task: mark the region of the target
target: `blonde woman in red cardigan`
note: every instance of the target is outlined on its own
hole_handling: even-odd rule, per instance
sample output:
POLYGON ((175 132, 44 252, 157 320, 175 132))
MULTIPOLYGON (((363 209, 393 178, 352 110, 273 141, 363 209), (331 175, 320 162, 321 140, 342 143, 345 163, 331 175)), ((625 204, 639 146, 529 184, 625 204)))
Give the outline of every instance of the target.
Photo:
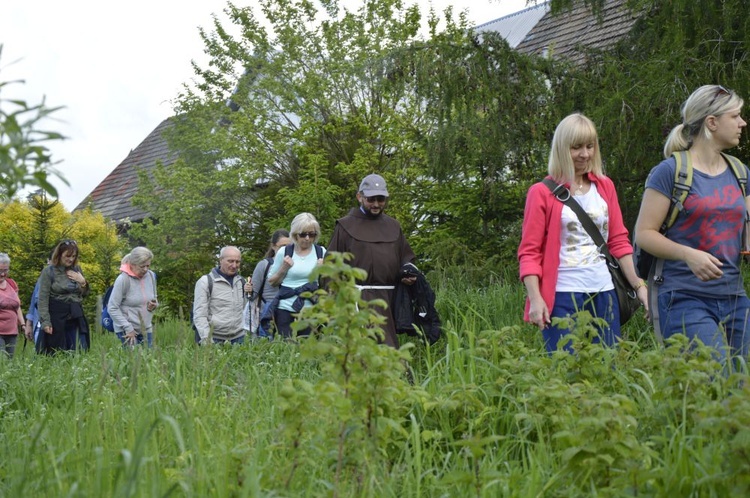
MULTIPOLYGON (((542 331, 547 351, 551 353, 560 346, 572 352, 569 341, 563 341, 570 330, 553 323, 551 318, 562 318, 587 309, 593 316, 606 319, 606 326, 599 327, 599 337, 595 339, 613 347, 620 338, 619 309, 613 283, 605 259, 572 210, 556 198, 544 183, 538 182, 530 188, 527 195, 521 241, 518 251, 521 279, 524 283, 528 294, 524 318, 542 331)), ((591 120, 577 113, 568 116, 558 124, 552 142, 548 167, 549 178, 567 187, 574 198, 584 209, 600 230, 612 255, 619 260, 625 276, 636 291, 640 301, 646 306, 647 292, 644 282, 637 276, 632 259, 632 248, 623 220, 614 184, 603 172, 596 128, 591 120)))

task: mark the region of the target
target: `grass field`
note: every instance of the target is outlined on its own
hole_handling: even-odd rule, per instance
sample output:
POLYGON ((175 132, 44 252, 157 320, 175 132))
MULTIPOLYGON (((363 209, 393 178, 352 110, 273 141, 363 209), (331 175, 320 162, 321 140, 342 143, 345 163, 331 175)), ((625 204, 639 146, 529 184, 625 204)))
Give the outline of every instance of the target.
POLYGON ((430 348, 420 344, 397 351, 377 345, 362 332, 371 319, 365 306, 357 312, 344 291, 339 301, 324 301, 313 320, 326 323, 331 334, 299 344, 261 341, 234 347, 195 347, 188 324, 177 321, 158 322, 154 349, 123 350, 114 335, 95 336, 90 353, 41 358, 22 346, 13 360, 0 361, 0 495, 9 497, 250 496, 480 496, 608 496, 721 497, 750 495, 750 395, 744 363, 724 372, 703 347, 691 350, 679 339, 665 348, 657 347, 641 317, 626 326, 626 341, 614 351, 585 343, 590 318, 580 317, 578 355, 545 355, 537 331, 521 323, 522 287, 498 284, 480 290, 443 285, 437 295, 446 337, 430 348))

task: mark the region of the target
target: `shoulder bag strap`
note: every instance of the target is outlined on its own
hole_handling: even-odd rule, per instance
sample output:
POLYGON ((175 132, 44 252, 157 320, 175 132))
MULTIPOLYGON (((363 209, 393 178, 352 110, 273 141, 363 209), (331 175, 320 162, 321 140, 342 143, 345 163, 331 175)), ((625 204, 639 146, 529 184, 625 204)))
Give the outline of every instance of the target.
POLYGON ((612 267, 619 267, 619 263, 611 255, 601 233, 593 221, 578 202, 574 200, 568 189, 563 185, 558 184, 549 178, 545 178, 543 182, 552 192, 555 197, 561 202, 570 208, 577 216, 583 227, 597 246, 599 252, 603 254, 610 265, 615 265, 612 267))

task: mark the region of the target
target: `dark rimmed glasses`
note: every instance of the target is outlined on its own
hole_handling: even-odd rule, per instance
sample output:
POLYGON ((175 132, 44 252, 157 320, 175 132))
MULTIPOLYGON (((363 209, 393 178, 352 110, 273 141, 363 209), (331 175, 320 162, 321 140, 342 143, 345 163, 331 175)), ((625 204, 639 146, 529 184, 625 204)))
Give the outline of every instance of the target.
POLYGON ((386 201, 387 197, 383 195, 377 195, 375 196, 369 196, 364 199, 366 199, 368 203, 373 203, 377 202, 382 203, 386 201))
POLYGON ((717 85, 717 87, 716 92, 709 105, 709 109, 713 106, 716 101, 716 99, 720 96, 724 95, 731 96, 732 92, 724 87, 720 85, 717 85))
POLYGON ((309 238, 314 239, 319 234, 316 232, 302 232, 298 233, 298 235, 299 238, 309 238))

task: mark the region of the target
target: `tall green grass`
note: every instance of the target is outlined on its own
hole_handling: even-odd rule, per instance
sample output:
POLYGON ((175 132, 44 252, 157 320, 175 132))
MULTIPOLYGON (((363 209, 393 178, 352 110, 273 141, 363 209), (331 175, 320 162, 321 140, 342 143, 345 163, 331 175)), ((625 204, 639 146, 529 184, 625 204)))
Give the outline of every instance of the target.
POLYGON ((376 379, 377 362, 386 360, 374 352, 366 369, 340 391, 334 391, 326 345, 260 341, 234 347, 196 347, 188 324, 176 320, 157 323, 154 349, 124 350, 113 335, 96 336, 89 353, 43 357, 20 347, 15 359, 0 361, 0 496, 128 497, 133 496, 478 496, 746 496, 750 491, 750 389, 744 365, 728 375, 705 348, 692 349, 680 338, 662 348, 655 344, 645 320, 636 319, 625 328, 626 341, 617 350, 606 350, 577 337, 577 355, 545 354, 538 331, 522 322, 523 291, 520 284, 496 282, 481 289, 454 283, 438 286, 438 302, 446 337, 433 346, 417 344, 409 350, 412 378, 404 374, 401 381, 377 378, 383 388, 367 416, 372 423, 363 439, 347 439, 354 425, 341 422, 348 409, 354 410, 358 392, 376 379), (308 347, 324 348, 313 358, 308 347))

